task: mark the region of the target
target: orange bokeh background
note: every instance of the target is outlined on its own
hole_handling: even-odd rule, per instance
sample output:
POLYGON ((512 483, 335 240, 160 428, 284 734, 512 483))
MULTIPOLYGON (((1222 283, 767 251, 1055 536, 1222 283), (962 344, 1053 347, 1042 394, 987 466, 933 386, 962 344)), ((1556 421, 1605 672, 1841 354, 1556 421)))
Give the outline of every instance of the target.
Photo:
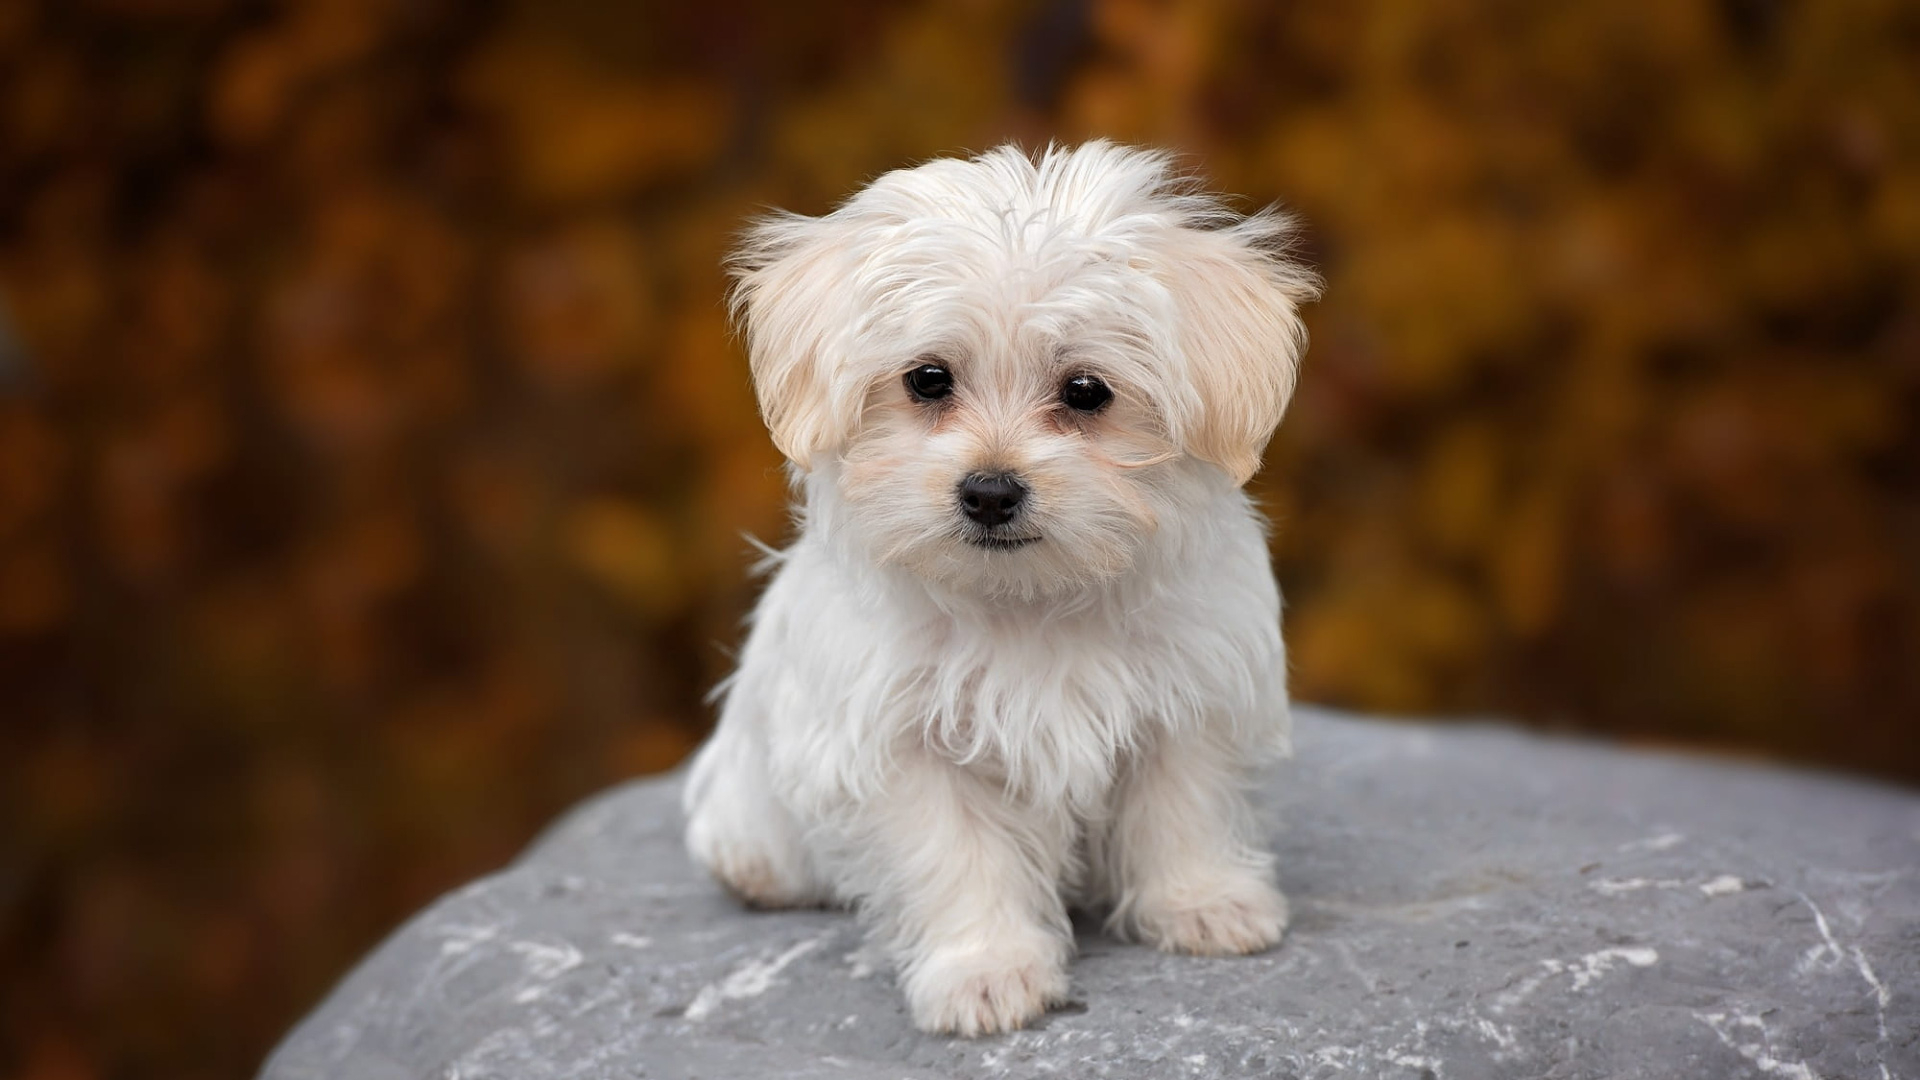
POLYGON ((1253 0, 634 5, 584 0, 14 0, 0 9, 0 1075, 44 1079, 241 1076, 380 933, 439 892, 503 862, 555 813, 600 786, 674 765, 698 740, 752 590, 745 534, 782 537, 784 486, 724 318, 721 258, 741 221, 769 204, 817 213, 879 171, 936 154, 1098 135, 1180 149, 1224 189, 1298 210, 1327 283, 1299 396, 1254 489, 1273 515, 1299 697, 1383 712, 1481 715, 1920 780, 1920 14, 1892 0, 1274 5, 1253 0))

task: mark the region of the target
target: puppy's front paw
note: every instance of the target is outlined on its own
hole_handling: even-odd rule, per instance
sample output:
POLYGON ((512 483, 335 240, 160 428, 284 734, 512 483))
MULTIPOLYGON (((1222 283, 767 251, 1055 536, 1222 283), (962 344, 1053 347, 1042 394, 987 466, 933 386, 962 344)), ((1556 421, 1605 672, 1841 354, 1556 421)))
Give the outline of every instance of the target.
POLYGON ((1286 898, 1267 881, 1250 877, 1216 889, 1197 892, 1180 901, 1141 902, 1134 915, 1141 939, 1165 951, 1209 955, 1231 955, 1257 953, 1280 943, 1290 918, 1286 898))
POLYGON ((971 948, 941 948, 911 970, 906 980, 906 994, 916 1025, 924 1031, 973 1037, 1018 1029, 1043 1014, 1049 1007, 1066 1001, 1068 983, 1063 960, 1056 949, 995 946, 971 948))

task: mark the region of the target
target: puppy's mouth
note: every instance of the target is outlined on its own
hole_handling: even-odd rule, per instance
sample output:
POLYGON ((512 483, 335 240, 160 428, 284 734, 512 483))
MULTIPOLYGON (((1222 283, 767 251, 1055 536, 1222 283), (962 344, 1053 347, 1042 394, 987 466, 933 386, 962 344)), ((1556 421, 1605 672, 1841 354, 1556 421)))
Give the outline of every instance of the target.
POLYGON ((1039 536, 1003 536, 991 534, 974 534, 967 537, 967 542, 976 547, 992 551, 1011 551, 1037 543, 1043 538, 1039 536))

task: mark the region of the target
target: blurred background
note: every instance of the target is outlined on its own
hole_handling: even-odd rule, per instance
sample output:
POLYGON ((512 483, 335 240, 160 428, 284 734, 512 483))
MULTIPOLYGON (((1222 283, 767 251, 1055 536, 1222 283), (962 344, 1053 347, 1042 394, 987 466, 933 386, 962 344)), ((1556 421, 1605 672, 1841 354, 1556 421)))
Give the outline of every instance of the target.
POLYGON ((1359 5, 1135 0, 641 4, 577 0, 0 0, 0 1056, 0 1075, 38 1079, 242 1077, 357 956, 419 904, 507 859, 556 813, 590 791, 678 763, 711 722, 704 703, 753 594, 745 534, 782 539, 784 485, 723 316, 721 256, 741 220, 770 204, 818 214, 875 173, 934 154, 1099 135, 1178 148, 1250 207, 1278 199, 1301 212, 1327 283, 1299 396, 1254 488, 1274 517, 1299 697, 1380 712, 1511 717, 1534 725, 1920 781, 1920 7, 1891 0, 1607 0, 1359 5))

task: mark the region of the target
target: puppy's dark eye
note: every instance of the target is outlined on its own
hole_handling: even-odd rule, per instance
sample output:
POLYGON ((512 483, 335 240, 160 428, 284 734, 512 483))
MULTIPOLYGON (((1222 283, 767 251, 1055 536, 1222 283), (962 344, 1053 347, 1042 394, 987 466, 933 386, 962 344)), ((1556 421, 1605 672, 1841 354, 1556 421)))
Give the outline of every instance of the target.
POLYGON ((1097 412, 1112 399, 1113 393, 1106 383, 1096 376, 1083 374, 1069 378, 1061 387, 1060 398, 1062 403, 1075 410, 1088 413, 1097 412))
POLYGON ((945 367, 935 364, 924 364, 907 372, 903 379, 911 396, 920 401, 932 401, 948 397, 953 391, 953 377, 945 367))

